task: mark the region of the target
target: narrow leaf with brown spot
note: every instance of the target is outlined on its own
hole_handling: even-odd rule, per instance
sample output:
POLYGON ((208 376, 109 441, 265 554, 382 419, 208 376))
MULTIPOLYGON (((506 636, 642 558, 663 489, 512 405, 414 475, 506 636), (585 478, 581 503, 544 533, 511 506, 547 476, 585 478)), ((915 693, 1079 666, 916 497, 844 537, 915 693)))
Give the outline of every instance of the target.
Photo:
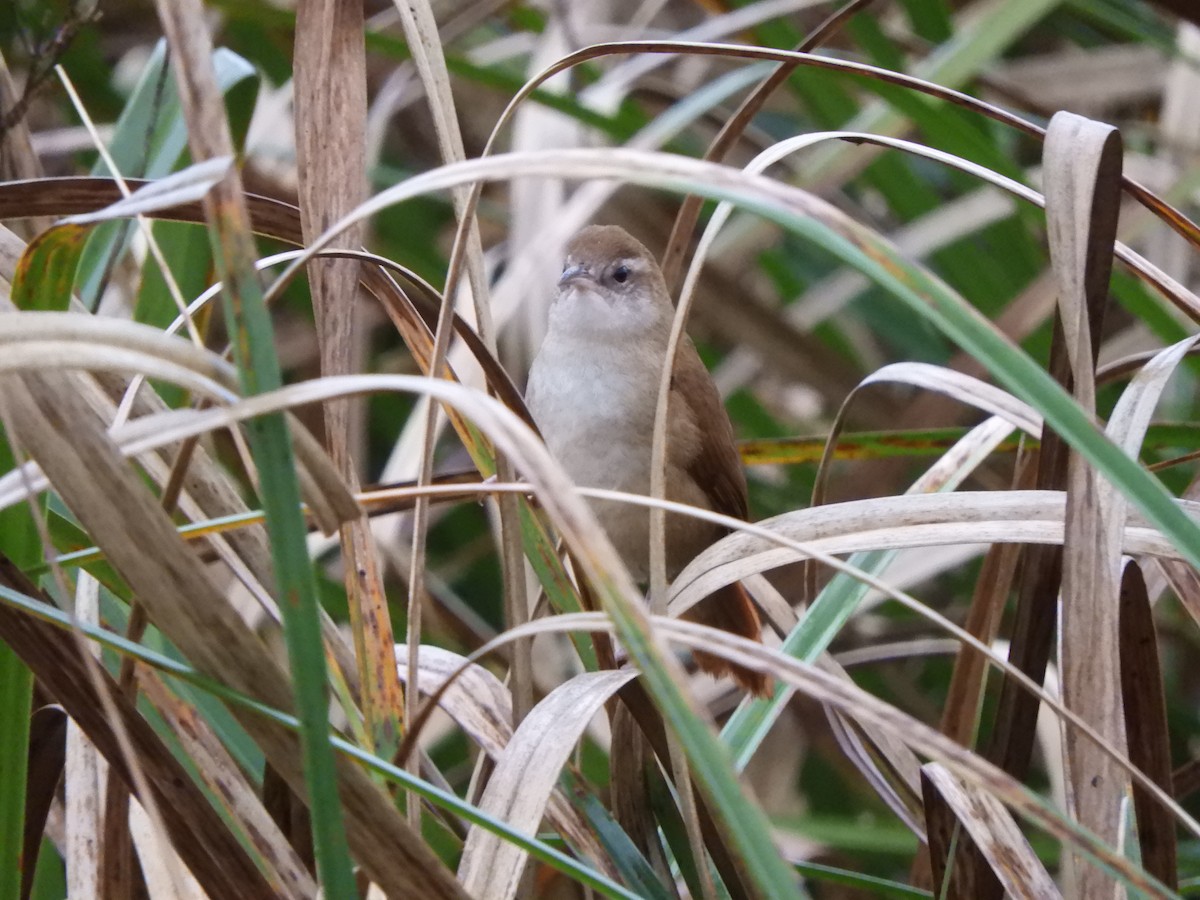
MULTIPOLYGON (((1061 896, 1054 882, 1003 804, 991 794, 975 785, 962 782, 940 763, 929 763, 922 767, 922 784, 927 798, 932 794, 939 796, 953 815, 953 819, 943 820, 937 832, 944 837, 947 826, 953 821, 970 835, 1010 897, 1032 900, 1049 900, 1061 896)), ((965 898, 978 896, 979 888, 969 880, 974 873, 956 867, 951 874, 947 896, 965 898)), ((938 876, 942 853, 935 854, 935 890, 944 883, 938 876)), ((946 845, 940 840, 938 849, 944 853, 946 845)))
MULTIPOLYGON (((1095 359, 1098 327, 1106 304, 1119 206, 1122 144, 1115 128, 1068 113, 1058 113, 1051 121, 1044 150, 1048 236, 1051 260, 1059 289, 1059 311, 1076 400, 1085 412, 1095 416, 1095 359)), ((1074 451, 1069 458, 1063 559, 1061 661, 1063 702, 1120 749, 1125 742, 1118 659, 1119 631, 1120 533, 1124 525, 1125 502, 1102 473, 1074 451)), ((1064 744, 1068 782, 1068 805, 1080 823, 1115 846, 1119 839, 1122 801, 1129 783, 1121 768, 1074 728, 1066 728, 1064 744)), ((1112 876, 1092 866, 1078 868, 1079 889, 1084 897, 1112 896, 1115 886, 1112 876)))
MULTIPOLYGON (((297 8, 294 92, 301 219, 305 241, 311 241, 366 197, 365 125, 367 110, 363 10, 361 4, 324 0, 303 0, 297 8)), ((373 748, 382 756, 391 756, 398 744, 403 695, 392 658, 393 632, 377 558, 365 514, 344 523, 340 531, 352 629, 356 644, 364 714, 373 748)), ((360 265, 356 259, 313 260, 308 267, 323 375, 350 374, 362 361, 367 330, 353 327, 362 320, 357 299, 360 265)), ((358 488, 358 467, 363 464, 361 440, 364 400, 347 398, 324 405, 326 445, 337 469, 352 491, 358 488)), ((343 238, 352 249, 362 245, 364 228, 360 223, 347 230, 343 238)))

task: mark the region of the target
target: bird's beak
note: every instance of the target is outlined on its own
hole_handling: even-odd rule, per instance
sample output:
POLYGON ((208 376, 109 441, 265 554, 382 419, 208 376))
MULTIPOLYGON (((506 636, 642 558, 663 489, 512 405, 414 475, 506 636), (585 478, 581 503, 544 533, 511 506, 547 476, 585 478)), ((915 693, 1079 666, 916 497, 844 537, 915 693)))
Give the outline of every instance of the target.
POLYGON ((564 270, 558 281, 558 287, 563 288, 575 282, 583 280, 592 281, 592 276, 585 266, 581 265, 576 265, 564 270))

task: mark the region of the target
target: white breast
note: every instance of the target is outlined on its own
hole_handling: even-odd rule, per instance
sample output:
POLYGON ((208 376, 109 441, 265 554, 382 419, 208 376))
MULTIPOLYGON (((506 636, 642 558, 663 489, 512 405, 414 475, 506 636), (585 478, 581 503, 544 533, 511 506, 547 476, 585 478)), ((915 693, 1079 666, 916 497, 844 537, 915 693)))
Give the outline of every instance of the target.
MULTIPOLYGON (((651 490, 649 477, 658 373, 647 360, 655 357, 654 367, 661 365, 661 355, 643 341, 603 342, 559 333, 546 340, 531 368, 526 401, 551 453, 577 484, 646 495, 651 490)), ((592 507, 635 579, 648 579, 649 509, 617 502, 593 501, 592 507)), ((682 467, 667 465, 667 497, 708 508, 707 496, 682 467)), ((668 567, 676 571, 710 540, 706 531, 698 536, 699 547, 686 540, 668 567)), ((683 446, 673 448, 672 459, 691 458, 683 446)), ((686 523, 675 518, 677 527, 686 523)))
POLYGON ((639 361, 635 352, 627 348, 599 345, 595 341, 557 340, 544 343, 531 369, 527 394, 528 406, 553 455, 579 485, 645 492, 647 486, 654 411, 653 392, 633 373, 639 361))

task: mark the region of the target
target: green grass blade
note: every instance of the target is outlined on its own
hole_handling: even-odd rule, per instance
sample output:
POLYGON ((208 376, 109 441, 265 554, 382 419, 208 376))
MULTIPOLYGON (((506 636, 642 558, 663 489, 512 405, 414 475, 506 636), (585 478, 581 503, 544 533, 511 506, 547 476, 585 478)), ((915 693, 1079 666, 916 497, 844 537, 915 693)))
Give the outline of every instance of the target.
MULTIPOLYGON (((329 897, 352 897, 355 891, 332 753, 329 743, 327 670, 322 640, 315 578, 306 545, 307 528, 303 515, 290 438, 284 416, 275 413, 247 423, 249 443, 260 480, 260 491, 270 542, 304 751, 304 767, 312 814, 314 846, 323 884, 329 897)), ((214 251, 224 264, 226 316, 235 326, 235 345, 244 393, 251 395, 278 388, 283 383, 270 318, 251 259, 231 266, 224 249, 214 237, 214 251)))
POLYGON ((836 867, 806 862, 795 864, 796 870, 813 880, 842 885, 874 896, 896 898, 930 898, 935 896, 929 891, 894 881, 851 871, 836 867))
POLYGON ((0 900, 19 900, 21 894, 24 842, 26 780, 33 681, 31 672, 7 645, 0 643, 0 736, 0 825, 0 900))
MULTIPOLYGON (((174 78, 165 61, 165 42, 159 41, 148 61, 115 126, 108 150, 122 177, 162 178, 184 160, 187 147, 187 131, 174 78)), ((80 298, 89 309, 94 309, 111 269, 128 249, 132 223, 123 221, 102 224, 90 236, 84 249, 76 279, 80 298)), ((220 90, 227 95, 242 86, 257 92, 257 72, 252 64, 231 51, 218 48, 213 55, 213 63, 220 90)), ((91 172, 102 177, 112 175, 106 163, 99 159, 91 172)))
POLYGON ((583 785, 576 785, 576 790, 568 793, 568 797, 586 818, 608 855, 608 859, 614 864, 624 879, 639 895, 647 900, 671 900, 672 895, 660 882, 654 870, 627 834, 613 818, 611 814, 594 794, 585 790, 583 785))

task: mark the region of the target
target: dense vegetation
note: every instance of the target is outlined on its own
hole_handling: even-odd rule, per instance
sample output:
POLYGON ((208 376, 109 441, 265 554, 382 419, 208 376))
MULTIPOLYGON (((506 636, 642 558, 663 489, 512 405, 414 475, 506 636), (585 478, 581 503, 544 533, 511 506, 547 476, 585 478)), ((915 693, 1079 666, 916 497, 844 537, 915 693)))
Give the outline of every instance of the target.
POLYGON ((382 3, 161 0, 157 3, 13 0, 0 14, 0 897, 354 897, 804 897, 1180 896, 1199 886, 1200 525, 1196 521, 1196 193, 1200 183, 1200 20, 1188 4, 1089 0, 902 0, 612 3, 382 3), (743 442, 754 521, 703 553, 671 584, 634 585, 577 492, 529 428, 519 389, 541 338, 565 240, 589 221, 622 223, 657 253, 743 442), (768 626, 762 647, 682 622, 672 614, 737 578, 754 593, 768 626), (690 669, 695 647, 771 673, 776 697, 753 701, 690 669))

